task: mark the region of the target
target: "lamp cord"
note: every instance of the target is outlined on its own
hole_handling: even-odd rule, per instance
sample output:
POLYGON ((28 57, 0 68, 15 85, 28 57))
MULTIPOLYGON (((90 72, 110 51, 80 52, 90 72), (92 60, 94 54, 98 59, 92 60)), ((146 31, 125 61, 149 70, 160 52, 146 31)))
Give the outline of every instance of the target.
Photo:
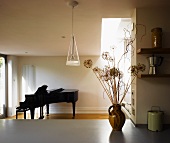
POLYGON ((73 13, 74 5, 72 8, 72 37, 73 35, 73 30, 74 26, 73 23, 74 25, 73 21, 74 11, 73 13))
POLYGON ((72 46, 71 53, 73 60, 74 58, 74 38, 73 34, 74 24, 73 26, 74 22, 73 24, 74 11, 73 13, 74 9, 74 6, 72 6, 72 46))

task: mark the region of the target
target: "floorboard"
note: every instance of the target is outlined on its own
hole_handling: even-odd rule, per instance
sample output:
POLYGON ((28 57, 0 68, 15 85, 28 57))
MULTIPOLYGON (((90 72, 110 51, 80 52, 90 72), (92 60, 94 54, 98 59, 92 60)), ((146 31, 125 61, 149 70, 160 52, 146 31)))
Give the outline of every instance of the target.
MULTIPOLYGON (((108 114, 76 114, 74 119, 108 119, 108 114)), ((44 119, 73 119, 72 116, 72 114, 51 114, 48 116, 47 117, 45 114, 44 119)), ((18 119, 24 119, 24 115, 21 113, 22 114, 18 114, 18 119)), ((12 116, 14 117, 9 117, 5 119, 16 119, 16 116, 12 116)), ((31 119, 29 112, 26 116, 27 116, 27 119, 31 119)), ((39 118, 38 114, 36 114, 35 117, 35 119, 38 119, 39 118)))

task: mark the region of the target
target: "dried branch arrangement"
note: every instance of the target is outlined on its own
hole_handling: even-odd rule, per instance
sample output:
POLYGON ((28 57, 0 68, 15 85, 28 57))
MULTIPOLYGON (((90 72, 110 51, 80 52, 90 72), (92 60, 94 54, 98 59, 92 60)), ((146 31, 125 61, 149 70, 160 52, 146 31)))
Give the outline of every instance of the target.
POLYGON ((107 64, 103 67, 105 68, 93 67, 93 63, 91 59, 88 59, 84 61, 84 66, 87 68, 93 69, 92 70, 98 79, 104 90, 110 100, 112 104, 121 104, 123 100, 127 94, 134 80, 137 76, 139 72, 143 72, 145 70, 145 66, 144 64, 130 65, 127 69, 126 71, 122 71, 120 67, 121 64, 122 66, 122 61, 128 60, 130 62, 127 55, 130 53, 130 55, 134 55, 134 50, 133 43, 135 39, 127 36, 126 35, 130 33, 128 30, 124 29, 125 36, 124 39, 125 43, 124 50, 123 54, 120 56, 119 55, 120 59, 116 59, 117 56, 115 56, 115 50, 119 50, 119 49, 114 47, 114 48, 111 49, 111 52, 103 52, 102 55, 102 59, 106 61, 107 64), (127 80, 124 80, 124 78, 125 74, 127 80), (127 78, 127 75, 128 76, 130 77, 127 78))

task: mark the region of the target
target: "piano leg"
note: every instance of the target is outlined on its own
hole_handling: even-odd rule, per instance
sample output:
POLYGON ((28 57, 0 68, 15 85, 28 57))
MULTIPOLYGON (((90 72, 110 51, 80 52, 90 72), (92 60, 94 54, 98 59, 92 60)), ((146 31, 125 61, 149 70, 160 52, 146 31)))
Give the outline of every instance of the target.
MULTIPOLYGON (((75 116, 75 108, 76 102, 72 102, 73 113, 73 117, 72 117, 74 120, 75 116)), ((46 104, 47 116, 49 115, 49 104, 46 104)))
POLYGON ((77 103, 73 102, 72 103, 73 113, 73 117, 72 117, 74 120, 75 116, 75 104, 77 103))
POLYGON ((40 115, 39 119, 43 119, 44 118, 43 113, 43 106, 40 106, 40 115))
POLYGON ((30 108, 31 119, 34 119, 34 116, 35 108, 30 108))
POLYGON ((46 113, 48 117, 49 115, 49 104, 46 104, 46 107, 47 113, 46 113))

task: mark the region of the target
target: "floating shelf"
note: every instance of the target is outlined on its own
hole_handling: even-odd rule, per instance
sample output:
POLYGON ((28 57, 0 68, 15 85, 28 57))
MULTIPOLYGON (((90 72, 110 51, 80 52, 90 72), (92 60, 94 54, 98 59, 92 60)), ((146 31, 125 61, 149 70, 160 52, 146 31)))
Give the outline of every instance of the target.
POLYGON ((170 48, 142 48, 137 50, 137 54, 170 54, 170 48))
POLYGON ((160 77, 165 78, 170 78, 170 74, 154 74, 156 75, 148 74, 140 74, 139 73, 138 78, 162 78, 160 77))

